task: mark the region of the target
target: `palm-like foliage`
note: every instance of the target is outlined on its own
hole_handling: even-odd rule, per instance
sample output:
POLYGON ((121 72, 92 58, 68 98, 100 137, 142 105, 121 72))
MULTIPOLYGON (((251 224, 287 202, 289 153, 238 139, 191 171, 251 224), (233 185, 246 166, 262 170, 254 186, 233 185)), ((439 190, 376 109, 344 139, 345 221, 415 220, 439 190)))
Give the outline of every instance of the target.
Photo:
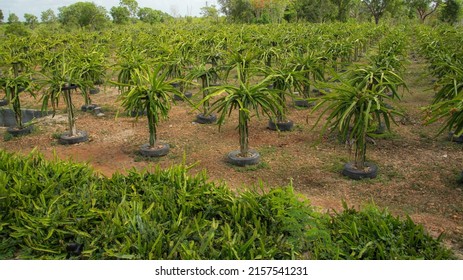
POLYGON ((274 61, 278 60, 280 57, 281 50, 278 46, 278 44, 276 40, 272 40, 274 41, 264 42, 262 45, 262 49, 259 54, 259 58, 264 61, 266 67, 272 67, 274 61))
MULTIPOLYGON (((249 123, 254 111, 258 117, 261 113, 269 117, 277 115, 282 112, 281 102, 278 95, 267 87, 272 83, 268 78, 256 84, 252 84, 248 81, 243 81, 240 74, 238 77, 238 85, 225 85, 214 88, 214 92, 204 98, 201 102, 206 102, 213 98, 217 98, 211 104, 210 111, 217 111, 219 115, 218 121, 219 127, 223 124, 225 120, 234 110, 238 110, 238 124, 240 148, 240 155, 247 158, 249 151, 249 123)), ((239 74, 242 69, 237 69, 239 74)))
POLYGON ((321 97, 321 102, 313 109, 316 110, 327 105, 317 121, 318 124, 323 115, 327 114, 327 121, 323 128, 324 133, 329 128, 338 130, 342 140, 354 145, 354 161, 355 167, 362 171, 365 166, 367 142, 366 140, 367 134, 372 127, 372 123, 376 117, 382 117, 388 130, 390 128, 390 122, 394 121, 393 114, 401 114, 397 111, 392 109, 384 103, 384 100, 395 98, 399 98, 397 91, 398 86, 404 85, 402 78, 391 70, 387 70, 374 66, 359 68, 346 72, 346 75, 340 78, 340 84, 324 85, 333 89, 334 91, 321 97), (390 90, 392 94, 387 94, 390 90))
POLYGON ((301 82, 304 78, 304 74, 296 70, 294 66, 288 64, 280 67, 267 68, 268 79, 271 81, 273 89, 279 97, 275 100, 280 102, 281 111, 278 111, 276 116, 276 121, 282 123, 288 121, 286 116, 287 112, 286 99, 287 96, 292 96, 292 92, 293 88, 301 88, 300 80, 301 82))
POLYGON ((311 84, 315 82, 324 80, 325 62, 326 59, 322 56, 312 51, 308 52, 301 53, 296 53, 291 59, 294 70, 299 72, 297 84, 302 86, 302 94, 304 98, 308 98, 310 93, 311 84))
POLYGON ((209 100, 205 99, 209 92, 209 88, 215 80, 216 82, 219 76, 216 67, 210 67, 203 63, 196 66, 191 69, 187 75, 187 80, 197 79, 201 79, 201 90, 203 94, 203 99, 205 100, 202 104, 203 114, 205 117, 209 113, 209 109, 210 105, 209 100))
POLYGON ((25 38, 21 37, 12 37, 6 40, 0 51, 0 65, 9 66, 16 63, 17 70, 21 72, 26 70, 31 67, 33 58, 32 57, 33 52, 30 48, 29 43, 25 38))
POLYGON ((453 137, 460 137, 463 133, 463 94, 460 93, 452 99, 439 102, 428 107, 428 117, 426 121, 427 124, 433 123, 444 118, 444 122, 438 132, 438 135, 446 130, 453 131, 453 137))
POLYGON ((14 74, 11 70, 7 74, 0 78, 0 89, 3 89, 5 91, 6 97, 11 103, 15 117, 17 129, 24 129, 24 124, 22 119, 21 102, 20 97, 20 93, 27 92, 34 97, 36 96, 32 90, 33 85, 31 75, 27 73, 18 74, 16 70, 14 74))
POLYGON ((399 96, 398 90, 400 86, 406 86, 401 76, 395 71, 387 67, 380 65, 370 65, 361 67, 357 67, 350 71, 346 73, 346 78, 349 82, 357 88, 361 90, 375 90, 380 93, 391 92, 390 97, 400 99, 400 94, 399 96))
POLYGON ((64 50, 64 51, 54 55, 54 58, 49 61, 42 69, 42 78, 38 80, 38 84, 43 88, 45 88, 41 97, 42 103, 42 111, 47 111, 51 103, 53 114, 55 114, 61 96, 64 99, 68 118, 69 136, 77 136, 77 130, 75 120, 75 109, 72 100, 71 92, 81 85, 82 87, 81 80, 77 79, 74 75, 76 72, 72 62, 69 57, 69 50, 64 50), (50 63, 51 60, 54 63, 50 63))
POLYGON ((237 46, 238 49, 231 51, 228 55, 228 60, 226 65, 224 65, 225 71, 225 76, 227 80, 231 71, 234 70, 236 71, 237 77, 242 83, 247 83, 250 76, 257 70, 255 66, 256 60, 258 57, 259 52, 255 49, 248 46, 237 46))
POLYGON ((459 64, 460 62, 452 61, 454 62, 447 64, 445 62, 447 70, 445 74, 444 72, 436 83, 436 86, 439 88, 435 95, 433 99, 433 104, 439 103, 443 101, 450 100, 458 96, 463 90, 463 64, 459 64))
POLYGON ((81 81, 81 90, 85 100, 85 105, 91 105, 90 91, 96 84, 102 81, 105 75, 106 70, 104 53, 100 51, 95 48, 89 51, 85 50, 81 50, 75 53, 76 58, 74 62, 74 71, 73 76, 77 79, 81 81))
POLYGON ((155 148, 157 143, 157 125, 162 119, 166 119, 171 108, 171 98, 170 93, 179 93, 167 80, 167 73, 162 71, 164 65, 159 65, 151 71, 144 71, 140 69, 136 69, 130 81, 130 90, 121 96, 122 105, 126 110, 139 112, 142 111, 146 111, 148 121, 149 135, 149 148, 155 148))
POLYGON ((134 84, 131 83, 136 80, 137 72, 141 72, 146 71, 146 59, 144 56, 144 51, 137 50, 133 45, 128 45, 119 55, 119 61, 115 67, 118 72, 117 80, 119 91, 123 94, 131 90, 131 88, 134 84))

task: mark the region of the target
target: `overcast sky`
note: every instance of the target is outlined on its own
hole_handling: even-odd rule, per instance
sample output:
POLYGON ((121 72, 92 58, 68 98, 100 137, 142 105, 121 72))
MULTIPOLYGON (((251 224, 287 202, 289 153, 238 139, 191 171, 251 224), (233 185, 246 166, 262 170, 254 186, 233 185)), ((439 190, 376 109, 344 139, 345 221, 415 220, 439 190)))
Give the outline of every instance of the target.
MULTIPOLYGON (((93 2, 99 6, 103 6, 109 11, 111 7, 119 5, 119 0, 40 0, 0 0, 0 10, 2 10, 6 21, 9 13, 14 13, 22 20, 25 13, 35 14, 40 19, 41 12, 51 8, 57 13, 58 7, 66 6, 78 2, 93 2)), ((166 12, 170 14, 176 14, 182 16, 188 15, 193 16, 200 16, 200 8, 206 6, 206 2, 209 6, 215 4, 218 8, 217 0, 137 0, 139 7, 148 7, 166 12)))

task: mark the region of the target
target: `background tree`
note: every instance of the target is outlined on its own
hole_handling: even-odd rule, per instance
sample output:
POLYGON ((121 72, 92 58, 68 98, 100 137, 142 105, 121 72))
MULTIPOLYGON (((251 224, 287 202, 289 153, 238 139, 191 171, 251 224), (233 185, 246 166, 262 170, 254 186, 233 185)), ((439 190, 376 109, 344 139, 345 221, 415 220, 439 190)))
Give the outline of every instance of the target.
POLYGON ((218 0, 219 5, 220 3, 222 13, 226 15, 228 20, 238 22, 251 22, 254 16, 253 15, 252 8, 251 4, 249 0, 218 0))
POLYGON ((201 8, 201 12, 200 12, 203 17, 206 18, 210 19, 214 21, 218 21, 219 17, 219 12, 215 5, 210 5, 212 6, 206 6, 201 8))
POLYGON ((8 25, 5 29, 5 34, 11 34, 19 36, 25 36, 29 35, 29 31, 19 20, 18 16, 14 13, 10 13, 8 17, 8 25))
POLYGON ((343 22, 346 22, 349 16, 349 13, 353 3, 353 0, 331 0, 332 3, 337 7, 337 11, 336 20, 343 22))
POLYGON ((107 12, 104 7, 100 6, 90 2, 77 2, 77 3, 67 6, 59 8, 58 19, 62 24, 67 26, 88 27, 92 29, 101 29, 106 23, 109 19, 107 15, 107 12))
POLYGON ((336 7, 331 1, 321 0, 296 0, 292 3, 297 14, 297 20, 303 20, 311 22, 323 22, 328 21, 334 19, 336 12, 336 7))
POLYGON ((120 4, 121 7, 126 7, 130 14, 131 19, 132 18, 136 18, 138 11, 139 8, 138 3, 136 0, 120 0, 119 4, 120 4))
POLYGON ((33 15, 34 14, 25 13, 24 16, 27 27, 28 26, 32 29, 33 29, 37 26, 38 22, 38 20, 37 16, 33 15))
POLYGON ((170 15, 159 10, 156 10, 148 7, 144 7, 139 9, 137 15, 139 19, 143 22, 152 24, 166 21, 168 19, 172 17, 170 15))
POLYGON ((291 3, 295 0, 218 0, 221 12, 226 15, 228 20, 236 22, 256 22, 260 23, 275 22, 280 22, 285 16, 285 12, 291 7, 291 3))
POLYGON ((0 24, 3 23, 4 17, 3 11, 0 9, 0 24))
POLYGON ((52 9, 47 9, 49 10, 43 11, 41 13, 41 22, 44 23, 53 23, 57 22, 57 17, 52 9))
POLYGON ((362 0, 362 1, 366 6, 369 11, 374 18, 376 24, 378 24, 380 19, 384 14, 391 4, 393 4, 394 0, 362 0))
POLYGON ((130 18, 130 12, 127 8, 127 7, 118 6, 118 7, 113 6, 110 10, 110 14, 113 19, 113 22, 117 24, 123 24, 128 22, 130 18))
POLYGON ((462 5, 460 1, 454 0, 448 0, 443 3, 443 4, 441 9, 439 13, 439 20, 446 23, 453 24, 457 22, 460 16, 461 12, 462 5))
POLYGON ((14 13, 10 13, 8 17, 8 23, 11 24, 15 23, 19 23, 19 19, 17 15, 14 13))
POLYGON ((442 2, 441 0, 434 1, 430 0, 405 0, 405 4, 412 10, 416 11, 417 14, 422 23, 423 22, 424 22, 426 18, 435 12, 438 8, 442 2))

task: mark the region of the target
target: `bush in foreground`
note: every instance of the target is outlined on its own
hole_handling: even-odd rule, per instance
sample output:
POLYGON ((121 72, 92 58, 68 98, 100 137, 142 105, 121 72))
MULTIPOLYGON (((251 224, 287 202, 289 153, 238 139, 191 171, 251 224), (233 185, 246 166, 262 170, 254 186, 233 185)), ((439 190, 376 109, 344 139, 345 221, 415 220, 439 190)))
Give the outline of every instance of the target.
POLYGON ((227 259, 448 259, 453 257, 452 253, 425 232, 422 226, 415 225, 409 218, 403 221, 373 206, 361 211, 346 208, 343 212, 330 215, 316 212, 307 201, 296 195, 291 187, 277 188, 268 192, 263 192, 256 189, 235 194, 225 186, 209 182, 204 174, 189 176, 187 166, 175 166, 165 170, 158 169, 153 173, 131 171, 126 175, 116 174, 109 178, 97 175, 87 165, 57 160, 47 161, 37 152, 25 157, 0 151, 0 259, 227 259))

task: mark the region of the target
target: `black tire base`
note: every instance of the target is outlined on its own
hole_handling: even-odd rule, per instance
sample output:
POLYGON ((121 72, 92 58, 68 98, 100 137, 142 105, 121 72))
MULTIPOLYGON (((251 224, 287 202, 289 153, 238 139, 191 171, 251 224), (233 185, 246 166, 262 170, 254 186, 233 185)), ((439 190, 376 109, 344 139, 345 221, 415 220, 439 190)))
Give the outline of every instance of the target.
POLYGON ((241 166, 243 167, 249 165, 255 165, 259 163, 260 161, 260 155, 257 151, 253 150, 249 150, 250 156, 246 157, 241 157, 240 154, 240 150, 236 150, 229 153, 228 154, 227 159, 228 157, 228 162, 236 166, 241 166))
POLYGON ((82 105, 81 107, 81 110, 84 112, 91 112, 95 110, 95 108, 100 107, 96 104, 90 104, 86 105, 82 105))
POLYGON ((146 110, 140 110, 142 111, 137 111, 139 112, 135 111, 127 112, 128 116, 133 117, 147 116, 145 115, 147 114, 146 110))
POLYGON ((175 101, 182 101, 186 99, 190 99, 192 97, 192 93, 190 92, 185 92, 185 93, 181 95, 183 96, 175 94, 173 98, 174 98, 175 101))
POLYGON ((33 126, 29 126, 21 129, 19 129, 15 127, 11 127, 7 128, 7 132, 13 136, 14 137, 18 137, 30 134, 32 132, 33 128, 33 126))
POLYGON ((97 94, 101 91, 100 90, 99 88, 94 88, 90 89, 89 93, 92 95, 97 94))
POLYGON ((463 135, 461 135, 458 137, 454 136, 454 132, 449 132, 448 139, 453 142, 461 144, 462 142, 463 144, 463 135))
POLYGON ((275 131, 291 131, 294 125, 292 121, 280 122, 276 122, 276 123, 271 120, 269 120, 268 127, 268 129, 275 131))
POLYGON ((353 162, 350 162, 345 164, 341 174, 351 179, 357 180, 364 179, 371 179, 376 178, 378 170, 378 167, 374 164, 369 162, 365 162, 366 170, 360 170, 356 168, 355 167, 353 162))
POLYGON ((317 104, 314 102, 310 102, 304 99, 295 99, 294 101, 294 105, 297 107, 308 108, 313 107, 317 104))
POLYGON ((9 103, 8 99, 0 99, 0 106, 5 106, 9 104, 9 103))
POLYGON ((198 114, 196 118, 196 122, 200 124, 212 124, 216 122, 217 120, 217 118, 215 114, 213 114, 206 116, 202 114, 198 114))
POLYGON ((70 137, 69 132, 66 132, 62 134, 58 140, 59 144, 66 145, 70 145, 88 141, 88 135, 86 131, 77 131, 77 135, 71 136, 70 137))
POLYGON ((158 145, 162 146, 155 149, 150 148, 149 144, 147 143, 140 146, 140 153, 142 156, 149 157, 161 157, 167 155, 170 149, 169 145, 164 143, 158 144, 158 145))

